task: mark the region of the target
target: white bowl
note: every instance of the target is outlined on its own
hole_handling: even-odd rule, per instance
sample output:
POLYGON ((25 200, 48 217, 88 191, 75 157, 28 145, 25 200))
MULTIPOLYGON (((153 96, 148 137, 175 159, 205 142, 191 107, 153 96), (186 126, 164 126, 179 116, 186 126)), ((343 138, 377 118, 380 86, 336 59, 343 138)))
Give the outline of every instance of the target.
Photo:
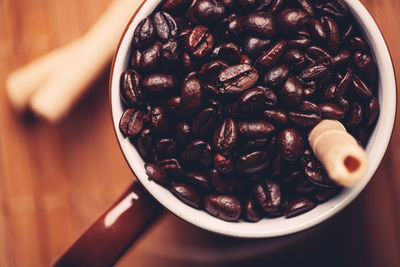
POLYGON ((396 107, 396 82, 391 58, 383 37, 376 23, 363 5, 358 0, 345 0, 354 16, 359 23, 371 48, 374 57, 378 66, 380 78, 379 83, 379 91, 380 115, 375 129, 366 148, 368 155, 368 170, 366 176, 354 187, 344 189, 339 195, 304 214, 288 219, 283 217, 272 219, 264 219, 256 223, 251 223, 243 221, 237 222, 228 222, 215 218, 204 211, 195 209, 183 203, 166 189, 152 181, 149 181, 144 168, 144 162, 134 146, 119 132, 119 121, 124 109, 120 100, 119 86, 121 73, 127 69, 131 47, 131 41, 137 24, 155 9, 160 0, 147 0, 130 21, 123 36, 116 54, 111 74, 110 91, 112 114, 115 131, 121 148, 130 167, 144 187, 167 209, 184 220, 207 230, 225 235, 250 238, 261 238, 282 236, 304 230, 314 226, 339 212, 358 196, 373 176, 383 157, 387 147, 393 130, 396 107))

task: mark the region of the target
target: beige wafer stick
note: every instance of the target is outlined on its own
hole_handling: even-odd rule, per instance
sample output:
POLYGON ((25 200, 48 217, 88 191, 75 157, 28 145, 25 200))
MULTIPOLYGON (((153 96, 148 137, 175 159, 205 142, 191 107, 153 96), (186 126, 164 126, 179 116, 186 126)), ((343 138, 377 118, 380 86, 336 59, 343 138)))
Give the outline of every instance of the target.
POLYGON ((331 179, 340 185, 347 186, 351 186, 355 184, 363 178, 367 169, 367 156, 365 151, 357 142, 346 130, 344 126, 339 121, 333 120, 323 120, 309 133, 309 142, 312 149, 317 158, 321 161, 331 179))

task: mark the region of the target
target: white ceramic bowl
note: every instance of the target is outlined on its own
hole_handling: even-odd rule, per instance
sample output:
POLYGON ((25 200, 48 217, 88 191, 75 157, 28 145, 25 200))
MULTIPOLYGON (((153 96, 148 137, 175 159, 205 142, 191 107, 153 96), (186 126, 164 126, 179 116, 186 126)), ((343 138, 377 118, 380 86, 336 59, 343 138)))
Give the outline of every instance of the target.
POLYGON ((261 238, 281 236, 307 229, 329 218, 341 210, 357 197, 371 179, 382 159, 387 147, 393 130, 396 107, 396 87, 394 71, 390 55, 382 35, 374 20, 363 5, 357 0, 345 0, 354 16, 359 23, 372 50, 373 55, 377 63, 380 75, 378 96, 381 109, 377 124, 367 146, 368 160, 368 170, 366 176, 354 187, 345 189, 339 195, 308 212, 299 216, 288 219, 283 217, 274 219, 264 219, 256 223, 242 222, 227 222, 216 218, 201 210, 197 210, 183 203, 167 190, 154 182, 148 180, 144 167, 144 162, 135 148, 119 131, 119 121, 124 109, 120 100, 119 82, 121 74, 128 66, 131 49, 131 41, 137 24, 154 10, 161 0, 147 0, 129 23, 118 48, 112 69, 110 84, 110 92, 113 121, 116 135, 129 166, 146 189, 166 208, 179 217, 195 225, 213 232, 231 236, 251 238, 261 238))

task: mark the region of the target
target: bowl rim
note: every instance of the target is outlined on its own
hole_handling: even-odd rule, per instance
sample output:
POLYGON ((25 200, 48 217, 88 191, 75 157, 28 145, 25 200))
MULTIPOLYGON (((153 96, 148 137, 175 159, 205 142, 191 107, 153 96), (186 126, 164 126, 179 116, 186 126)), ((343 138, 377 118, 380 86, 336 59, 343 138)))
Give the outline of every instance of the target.
MULTIPOLYGON (((117 100, 121 108, 119 93, 119 83, 121 71, 117 76, 116 71, 117 61, 125 61, 130 57, 121 55, 121 48, 124 43, 129 43, 128 51, 130 51, 130 41, 126 35, 130 30, 133 34, 132 25, 138 15, 144 12, 143 7, 150 9, 157 7, 162 0, 144 0, 135 12, 126 27, 118 44, 111 66, 109 84, 109 100, 114 131, 121 151, 131 170, 145 189, 154 198, 166 209, 178 217, 194 225, 212 232, 229 236, 245 238, 266 238, 277 237, 295 233, 311 228, 337 214, 358 196, 372 178, 381 162, 393 135, 397 104, 397 98, 396 79, 393 62, 387 44, 379 27, 372 16, 360 1, 345 0, 355 18, 362 29, 365 35, 371 35, 367 39, 373 55, 376 61, 376 54, 380 54, 380 59, 384 59, 382 65, 378 65, 380 75, 379 90, 389 83, 389 86, 385 90, 386 99, 392 100, 384 108, 386 116, 382 118, 382 109, 371 138, 377 135, 378 122, 382 128, 379 135, 381 143, 378 153, 374 156, 373 167, 369 168, 368 175, 354 188, 343 190, 348 192, 343 199, 336 204, 330 206, 331 200, 319 205, 329 206, 323 215, 315 213, 318 207, 306 213, 290 219, 283 218, 279 223, 295 220, 299 222, 289 227, 278 227, 278 229, 264 230, 258 226, 256 231, 245 231, 264 221, 271 221, 276 219, 264 219, 256 223, 242 222, 227 222, 213 217, 204 211, 195 209, 185 204, 178 199, 168 190, 147 179, 147 175, 143 174, 144 167, 142 163, 141 170, 139 170, 141 164, 134 160, 137 155, 131 161, 128 157, 129 150, 133 147, 119 131, 119 117, 116 112, 117 100), (381 51, 377 52, 372 48, 372 43, 376 44, 381 51), (242 227, 234 227, 242 224, 246 224, 242 227), (380 70, 385 67, 385 72, 380 70), (156 190, 159 194, 154 194, 156 190)), ((382 90, 378 91, 380 101, 382 98, 382 90)), ((132 152, 138 154, 135 147, 132 152)))

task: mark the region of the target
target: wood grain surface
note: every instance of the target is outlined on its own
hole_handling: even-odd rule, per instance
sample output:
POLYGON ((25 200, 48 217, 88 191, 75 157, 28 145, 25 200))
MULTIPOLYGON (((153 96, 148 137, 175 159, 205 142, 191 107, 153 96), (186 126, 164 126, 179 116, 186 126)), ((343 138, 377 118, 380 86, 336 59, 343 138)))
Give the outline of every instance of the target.
MULTIPOLYGON (((8 73, 48 51, 63 44, 84 33, 109 4, 110 0, 0 0, 0 267, 48 266, 134 179, 120 152, 112 127, 107 88, 109 67, 103 72, 91 89, 66 119, 55 126, 35 119, 30 114, 16 114, 9 105, 5 96, 4 82, 8 73)), ((244 240, 222 237, 201 230, 167 214, 136 244, 125 255, 117 265, 122 266, 353 266, 400 266, 400 148, 399 125, 398 121, 387 153, 378 171, 363 193, 351 205, 338 215, 319 226, 297 235, 271 240, 244 240)), ((378 23, 388 43, 397 72, 400 78, 400 29, 399 24, 400 0, 362 0, 378 23)))

